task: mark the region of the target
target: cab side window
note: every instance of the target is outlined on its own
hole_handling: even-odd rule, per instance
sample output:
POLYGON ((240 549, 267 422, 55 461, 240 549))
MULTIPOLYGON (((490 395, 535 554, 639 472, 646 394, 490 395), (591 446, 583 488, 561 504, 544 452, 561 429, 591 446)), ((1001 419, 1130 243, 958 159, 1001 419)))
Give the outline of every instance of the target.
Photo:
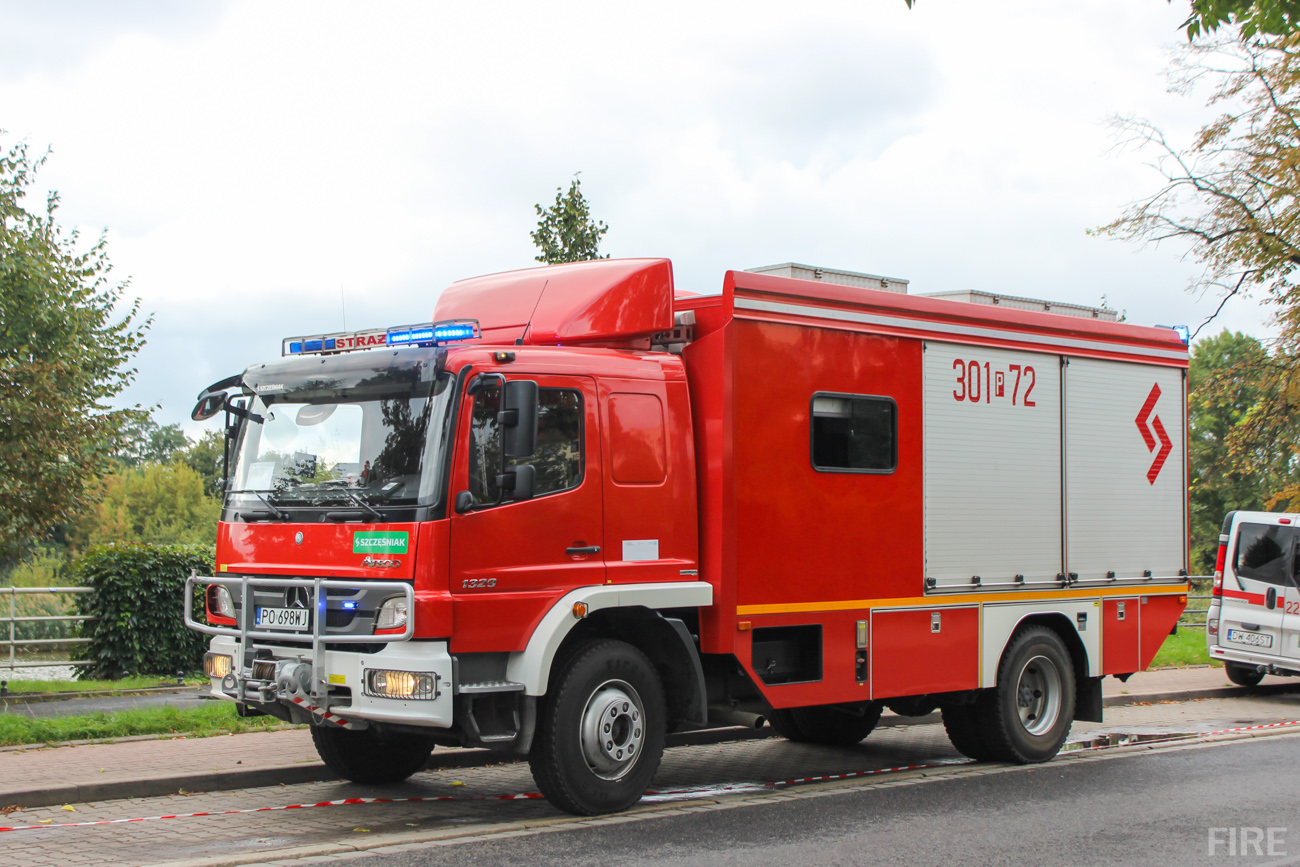
POLYGON ((1293 528, 1274 525, 1242 524, 1239 530, 1234 561, 1234 570, 1239 576, 1277 585, 1287 584, 1288 555, 1295 538, 1295 532, 1293 528))
MULTIPOLYGON (((575 488, 581 483, 583 463, 582 440, 582 404, 580 392, 572 389, 540 388, 539 393, 538 426, 536 452, 532 458, 512 459, 510 465, 530 463, 535 467, 534 497, 575 488)), ((501 388, 493 386, 482 390, 475 395, 470 425, 469 464, 469 489, 477 505, 495 503, 499 494, 497 476, 500 471, 502 434, 496 418, 501 409, 501 388)))

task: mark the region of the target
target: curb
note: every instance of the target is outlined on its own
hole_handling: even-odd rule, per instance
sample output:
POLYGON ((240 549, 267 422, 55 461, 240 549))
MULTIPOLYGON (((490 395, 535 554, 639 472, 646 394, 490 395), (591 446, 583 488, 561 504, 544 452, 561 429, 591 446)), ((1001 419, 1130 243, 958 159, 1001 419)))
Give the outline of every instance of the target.
MULTIPOLYGON (((15 804, 25 809, 74 803, 163 796, 185 792, 215 791, 335 781, 339 778, 321 762, 310 762, 290 765, 174 775, 160 775, 129 780, 72 782, 30 790, 0 791, 0 805, 15 804)), ((1104 707, 1254 695, 1273 695, 1300 692, 1300 683, 1284 683, 1249 687, 1229 686, 1207 689, 1111 696, 1104 698, 1104 707)), ((668 734, 665 747, 708 745, 732 741, 769 739, 780 737, 769 727, 760 728, 727 728, 668 734)), ((482 749, 434 752, 426 770, 475 767, 524 761, 524 757, 482 749)), ((885 716, 878 725, 882 728, 935 724, 941 722, 941 714, 935 712, 921 717, 885 716)), ((140 736, 140 739, 165 738, 169 736, 140 736)), ((26 749, 40 748, 33 744, 26 749)))
POLYGON ((202 692, 204 685, 191 685, 144 687, 126 690, 94 690, 70 692, 28 692, 24 693, 8 692, 0 698, 0 707, 23 704, 33 704, 84 699, 176 694, 187 692, 202 692))

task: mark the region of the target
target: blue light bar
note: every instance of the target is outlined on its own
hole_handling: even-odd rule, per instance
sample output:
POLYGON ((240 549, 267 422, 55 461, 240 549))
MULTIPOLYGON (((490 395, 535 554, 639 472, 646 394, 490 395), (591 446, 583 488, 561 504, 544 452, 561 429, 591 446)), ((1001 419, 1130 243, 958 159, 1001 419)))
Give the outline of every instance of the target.
POLYGON ((1181 339, 1184 344, 1190 343, 1190 328, 1186 325, 1178 325, 1173 327, 1173 329, 1181 339))
POLYGON ((282 355, 325 354, 361 350, 384 346, 437 345, 478 338, 480 334, 477 320, 449 320, 443 322, 401 326, 385 329, 295 337, 282 340, 282 355))

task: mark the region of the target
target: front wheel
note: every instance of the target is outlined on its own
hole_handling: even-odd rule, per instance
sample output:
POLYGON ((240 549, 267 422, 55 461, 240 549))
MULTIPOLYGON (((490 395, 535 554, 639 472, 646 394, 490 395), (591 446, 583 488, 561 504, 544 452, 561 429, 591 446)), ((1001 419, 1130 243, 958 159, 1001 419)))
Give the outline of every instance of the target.
POLYGON ((997 685, 992 694, 981 698, 979 705, 979 734, 989 758, 1020 764, 1046 762, 1057 754, 1067 738, 1074 717, 1076 700, 1076 682, 1070 654, 1058 634, 1047 627, 1035 626, 1026 629, 1015 636, 1005 652, 999 670, 997 685))
POLYGON ((645 654, 627 643, 614 640, 596 640, 577 646, 558 666, 540 711, 535 739, 529 758, 532 775, 542 794, 558 808, 577 815, 593 815, 626 810, 639 801, 659 767, 665 740, 665 702, 659 676, 645 654))
POLYGON ((313 725, 311 731, 313 742, 321 758, 330 769, 346 780, 362 784, 389 784, 402 781, 422 769, 427 762, 434 747, 433 739, 418 734, 377 732, 373 729, 355 730, 313 725))
POLYGON ((1241 686, 1250 687, 1257 686, 1262 680, 1265 674, 1256 666, 1246 665, 1230 662, 1225 662, 1225 672, 1229 680, 1233 683, 1241 686))

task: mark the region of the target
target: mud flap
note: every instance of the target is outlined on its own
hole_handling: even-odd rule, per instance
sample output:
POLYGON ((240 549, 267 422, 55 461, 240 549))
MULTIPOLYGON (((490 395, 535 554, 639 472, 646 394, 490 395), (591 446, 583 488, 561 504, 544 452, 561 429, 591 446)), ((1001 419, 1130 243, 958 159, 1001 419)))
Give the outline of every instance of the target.
POLYGON ((1089 677, 1081 680, 1078 684, 1075 719, 1080 721, 1095 722, 1103 722, 1104 709, 1101 677, 1089 677))

